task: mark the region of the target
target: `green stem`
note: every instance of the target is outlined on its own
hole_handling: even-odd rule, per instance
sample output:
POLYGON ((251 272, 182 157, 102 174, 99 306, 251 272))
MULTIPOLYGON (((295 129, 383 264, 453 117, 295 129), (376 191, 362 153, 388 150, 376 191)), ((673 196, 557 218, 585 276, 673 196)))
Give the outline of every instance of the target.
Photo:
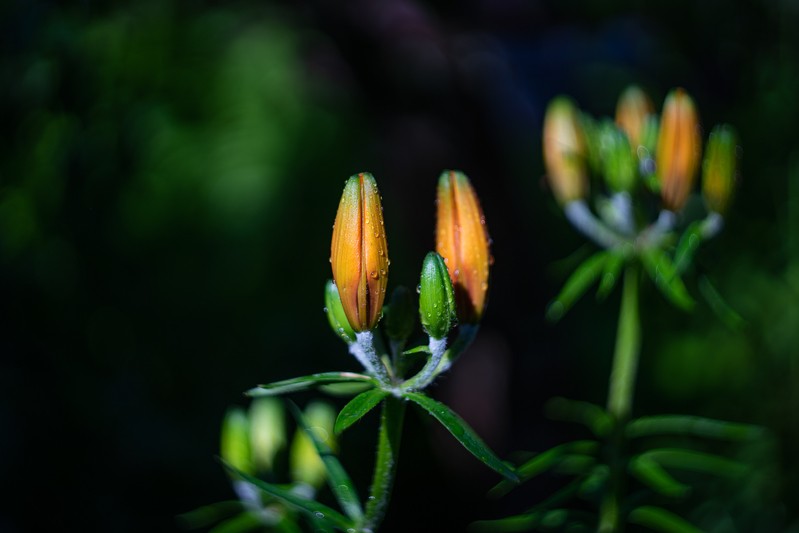
POLYGON ((383 402, 374 474, 366 509, 366 519, 363 531, 376 531, 382 520, 390 500, 398 458, 400 442, 406 404, 404 400, 390 396, 383 402))
POLYGON ((615 533, 621 531, 622 525, 620 521, 620 500, 622 495, 625 466, 623 458, 624 438, 624 427, 630 416, 640 349, 641 336, 638 303, 638 268, 630 265, 625 272, 624 283, 613 364, 610 376, 607 410, 614 418, 614 428, 609 440, 610 466, 611 470, 608 491, 600 507, 600 520, 598 529, 599 533, 615 533))

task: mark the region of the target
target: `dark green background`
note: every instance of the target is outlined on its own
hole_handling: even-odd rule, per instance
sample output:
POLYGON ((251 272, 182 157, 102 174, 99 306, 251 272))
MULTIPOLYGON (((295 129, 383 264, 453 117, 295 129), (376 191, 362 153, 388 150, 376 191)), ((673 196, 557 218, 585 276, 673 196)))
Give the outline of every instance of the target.
MULTIPOLYGON (((617 95, 628 83, 639 83, 660 103, 670 87, 683 86, 696 98, 705 131, 722 120, 736 126, 742 147, 741 185, 724 233, 701 250, 688 287, 698 298, 697 275, 707 275, 747 323, 740 329, 729 329, 702 303, 691 316, 672 308, 648 286, 643 292, 643 353, 635 414, 686 413, 765 425, 775 438, 754 449, 715 449, 760 464, 742 486, 696 477, 697 491, 675 510, 710 531, 796 531, 799 514, 799 428, 799 156, 795 126, 799 117, 799 6, 794 2, 576 2, 472 1, 80 2, 73 5, 19 0, 0 6, 0 478, 0 531, 175 531, 175 515, 233 495, 215 456, 222 414, 230 404, 247 404, 240 392, 257 384, 315 371, 357 368, 322 314, 322 288, 327 277, 330 230, 344 179, 357 171, 372 171, 383 193, 391 266, 390 285, 415 286, 422 259, 433 243, 435 181, 443 168, 465 170, 479 193, 495 245, 490 300, 479 342, 431 392, 461 413, 505 458, 516 450, 539 450, 582 432, 544 417, 544 401, 556 395, 604 403, 619 294, 598 305, 589 296, 555 327, 544 322, 544 308, 576 261, 570 254, 585 244, 563 218, 543 183, 540 138, 543 110, 550 97, 565 92, 593 115, 612 115, 617 95)), ((463 452, 422 413, 409 415, 395 496, 385 531, 460 531, 473 520, 520 512, 559 483, 547 477, 496 503, 483 497, 497 477, 463 452), (419 516, 436 512, 438 517, 420 524, 419 516)), ((365 493, 377 420, 371 415, 343 438, 341 455, 365 493)))

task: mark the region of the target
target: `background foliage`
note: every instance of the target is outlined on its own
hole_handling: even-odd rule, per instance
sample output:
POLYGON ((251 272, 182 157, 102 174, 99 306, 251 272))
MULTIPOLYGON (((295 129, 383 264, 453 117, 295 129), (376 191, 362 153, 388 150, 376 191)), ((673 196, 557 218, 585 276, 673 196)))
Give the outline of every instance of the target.
MULTIPOLYGON (((629 82, 643 85, 658 102, 672 86, 683 85, 695 98, 704 124, 731 122, 741 135, 743 180, 725 232, 700 251, 697 269, 710 277, 745 323, 724 323, 705 305, 689 316, 671 309, 651 288, 642 294, 644 341, 636 414, 682 412, 765 425, 776 438, 749 452, 766 466, 741 486, 715 484, 685 501, 684 516, 712 531, 782 531, 799 529, 799 392, 799 154, 793 129, 799 118, 799 9, 795 2, 574 2, 359 0, 351 2, 82 2, 68 7, 46 2, 6 2, 0 9, 0 251, 0 391, 0 474, 6 494, 0 504, 0 530, 175 531, 175 514, 231 496, 224 474, 214 459, 223 412, 254 384, 317 371, 358 366, 327 327, 321 307, 332 223, 344 178, 362 169, 375 173, 383 194, 394 284, 415 286, 422 257, 433 246, 434 181, 443 168, 464 169, 482 198, 496 257, 489 305, 479 340, 433 393, 451 404, 503 457, 518 449, 543 449, 580 431, 544 417, 546 399, 558 395, 603 403, 619 296, 601 304, 582 301, 561 324, 547 326, 543 311, 576 259, 567 255, 581 243, 543 188, 540 137, 543 108, 553 95, 567 93, 592 115, 612 114, 617 95, 629 82)), ((482 496, 497 478, 421 416, 409 416, 403 456, 385 531, 417 529, 416 516, 435 506, 445 510, 429 530, 461 530, 472 520, 508 514, 552 491, 556 478, 527 486, 497 503, 482 496)), ((341 444, 344 464, 353 465, 375 445, 366 424, 349 432, 341 444)), ((369 463, 354 467, 355 483, 367 484, 369 463)))

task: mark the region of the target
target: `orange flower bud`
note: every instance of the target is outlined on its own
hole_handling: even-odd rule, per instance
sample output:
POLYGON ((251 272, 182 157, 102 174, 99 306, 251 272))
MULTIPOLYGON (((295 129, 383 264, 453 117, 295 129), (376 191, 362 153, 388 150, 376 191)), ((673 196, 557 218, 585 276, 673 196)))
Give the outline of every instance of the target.
POLYGON ((488 284, 489 265, 491 260, 488 235, 483 214, 477 197, 468 179, 464 174, 454 171, 444 171, 439 180, 437 196, 436 251, 444 258, 454 289, 458 319, 461 324, 474 324, 479 322, 485 307, 488 284))
POLYGON ((585 160, 586 156, 586 145, 583 132, 580 126, 578 111, 571 101, 564 97, 558 97, 550 102, 546 110, 543 134, 543 149, 548 181, 558 202, 563 205, 577 199, 584 198, 587 193, 588 185, 585 160))
POLYGON ((685 203, 693 187, 700 159, 701 143, 698 118, 694 103, 688 94, 683 89, 677 88, 667 96, 662 114, 656 157, 656 171, 661 187, 661 196, 665 207, 672 211, 679 211, 685 203))
POLYGON ((710 211, 724 215, 726 211, 731 198, 735 182, 737 162, 736 145, 736 136, 732 128, 726 125, 721 125, 713 129, 708 140, 703 166, 703 180, 702 185, 705 202, 710 211))
POLYGON ((341 198, 333 230, 330 259, 334 278, 345 314, 354 331, 359 332, 372 329, 380 319, 387 283, 389 263, 381 202, 376 182, 370 173, 362 173, 349 178, 341 198))
POLYGON ((634 85, 627 88, 622 94, 619 99, 616 110, 616 124, 626 133, 633 151, 637 151, 638 147, 643 144, 642 139, 645 126, 649 116, 654 113, 654 107, 651 101, 645 92, 638 87, 634 85))

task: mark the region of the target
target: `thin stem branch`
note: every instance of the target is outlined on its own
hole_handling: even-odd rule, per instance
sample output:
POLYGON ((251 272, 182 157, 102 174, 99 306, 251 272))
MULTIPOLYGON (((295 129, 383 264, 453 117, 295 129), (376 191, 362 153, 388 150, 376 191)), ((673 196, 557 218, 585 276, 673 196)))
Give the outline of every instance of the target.
POLYGON ((406 390, 422 390, 434 380, 436 376, 436 371, 446 350, 447 346, 446 338, 440 339, 436 339, 430 336, 429 341, 430 357, 424 367, 413 377, 404 383, 402 388, 406 390))
POLYGON ((367 371, 384 383, 389 383, 390 380, 385 366, 377 353, 375 346, 375 338, 372 331, 365 331, 356 333, 356 341, 350 344, 349 351, 364 367, 367 371))
POLYGON ((406 404, 403 400, 390 396, 383 402, 374 474, 366 509, 365 524, 363 531, 370 532, 376 531, 385 514, 391 496, 397 464, 406 404))

